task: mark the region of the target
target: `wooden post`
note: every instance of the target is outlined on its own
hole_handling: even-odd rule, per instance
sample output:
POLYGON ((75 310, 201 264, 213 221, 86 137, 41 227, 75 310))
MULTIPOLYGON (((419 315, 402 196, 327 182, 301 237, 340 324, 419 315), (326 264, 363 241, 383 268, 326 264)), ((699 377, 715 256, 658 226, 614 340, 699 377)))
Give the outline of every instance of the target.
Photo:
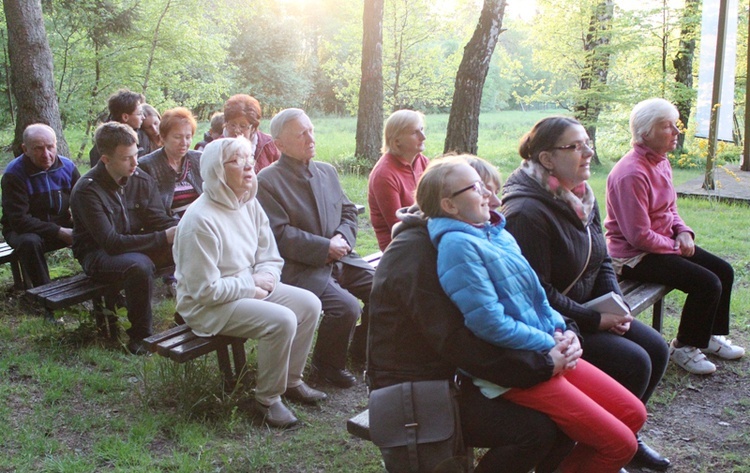
POLYGON ((716 156, 718 128, 720 116, 719 109, 721 105, 721 95, 726 36, 726 28, 728 4, 728 0, 720 0, 719 19, 718 25, 716 51, 714 68, 713 87, 710 116, 710 121, 708 143, 708 152, 703 187, 706 190, 714 190, 715 186, 713 174, 713 162, 716 156))
MULTIPOLYGON (((745 129, 743 145, 743 157, 741 167, 741 171, 750 171, 750 136, 747 134, 750 133, 750 105, 748 102, 748 97, 750 97, 750 71, 750 53, 746 57, 746 84, 745 107, 745 117, 744 121, 745 129)), ((750 51, 750 36, 748 36, 748 51, 750 51)), ((748 23, 750 26, 750 15, 748 15, 748 23)))

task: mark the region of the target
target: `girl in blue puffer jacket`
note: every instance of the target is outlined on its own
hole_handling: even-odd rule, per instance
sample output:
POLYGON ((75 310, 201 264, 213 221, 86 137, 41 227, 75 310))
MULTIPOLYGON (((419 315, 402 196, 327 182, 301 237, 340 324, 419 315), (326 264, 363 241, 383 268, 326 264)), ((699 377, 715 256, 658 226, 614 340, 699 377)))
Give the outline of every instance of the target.
POLYGON ((549 355, 554 366, 552 379, 527 389, 505 388, 474 377, 474 382, 488 398, 502 397, 516 403, 545 413, 551 417, 566 434, 579 443, 560 466, 562 472, 616 473, 633 458, 637 447, 634 433, 639 431, 646 419, 646 410, 641 401, 607 375, 579 357, 582 352, 575 332, 567 329, 565 319, 550 306, 536 274, 522 254, 514 238, 504 229, 505 217, 489 209, 490 192, 464 156, 435 159, 428 167, 418 183, 416 198, 418 205, 428 218, 428 228, 433 244, 438 248, 438 273, 442 287, 465 316, 467 327, 481 339, 505 348, 548 351, 560 343, 566 358, 549 355))

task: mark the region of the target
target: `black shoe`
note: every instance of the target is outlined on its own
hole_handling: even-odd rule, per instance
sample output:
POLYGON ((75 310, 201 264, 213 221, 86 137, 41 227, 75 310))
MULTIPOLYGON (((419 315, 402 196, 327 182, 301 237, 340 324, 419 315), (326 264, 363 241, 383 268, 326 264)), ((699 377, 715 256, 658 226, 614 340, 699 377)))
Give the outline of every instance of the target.
POLYGON ((145 356, 151 356, 152 354, 145 346, 142 340, 138 339, 131 339, 127 345, 127 349, 130 353, 134 355, 145 356))
POLYGON ((310 379, 315 381, 317 383, 324 381, 335 386, 346 389, 356 385, 356 378, 352 373, 345 369, 337 369, 324 364, 311 364, 310 379))
POLYGON ((657 452, 651 448, 640 438, 638 438, 638 449, 630 464, 636 466, 644 467, 659 471, 664 471, 668 469, 671 464, 670 460, 662 456, 657 452))

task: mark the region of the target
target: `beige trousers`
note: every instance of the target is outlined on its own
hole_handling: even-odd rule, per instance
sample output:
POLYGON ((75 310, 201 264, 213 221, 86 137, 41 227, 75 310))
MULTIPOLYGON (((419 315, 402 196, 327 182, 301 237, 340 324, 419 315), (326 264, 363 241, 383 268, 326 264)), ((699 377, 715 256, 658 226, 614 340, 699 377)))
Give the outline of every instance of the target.
POLYGON ((321 311, 321 302, 312 292, 296 287, 278 283, 274 291, 265 300, 251 299, 242 299, 221 332, 221 334, 258 340, 257 351, 258 368, 255 397, 261 404, 270 405, 278 401, 287 388, 301 385, 302 375, 321 311))

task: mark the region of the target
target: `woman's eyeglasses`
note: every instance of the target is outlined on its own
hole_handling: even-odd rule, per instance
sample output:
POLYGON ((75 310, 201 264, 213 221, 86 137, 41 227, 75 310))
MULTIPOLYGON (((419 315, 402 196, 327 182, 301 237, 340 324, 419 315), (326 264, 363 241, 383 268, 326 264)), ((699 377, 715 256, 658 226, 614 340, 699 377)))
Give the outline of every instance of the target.
POLYGON ((584 147, 588 148, 589 150, 593 150, 593 141, 589 139, 584 141, 579 141, 575 143, 569 145, 563 146, 558 146, 550 148, 556 150, 574 150, 578 152, 582 151, 584 147))
POLYGON ((240 125, 232 123, 225 123, 225 127, 230 131, 235 132, 239 131, 243 133, 247 132, 247 131, 252 129, 254 127, 250 124, 244 124, 240 125))
POLYGON ((255 164, 255 159, 251 155, 247 157, 237 157, 229 161, 224 162, 223 164, 236 164, 240 167, 245 168, 245 167, 254 168, 255 164))
POLYGON ((477 194, 482 195, 489 191, 485 185, 482 181, 476 181, 471 185, 453 192, 450 196, 451 199, 469 190, 474 190, 477 194))

